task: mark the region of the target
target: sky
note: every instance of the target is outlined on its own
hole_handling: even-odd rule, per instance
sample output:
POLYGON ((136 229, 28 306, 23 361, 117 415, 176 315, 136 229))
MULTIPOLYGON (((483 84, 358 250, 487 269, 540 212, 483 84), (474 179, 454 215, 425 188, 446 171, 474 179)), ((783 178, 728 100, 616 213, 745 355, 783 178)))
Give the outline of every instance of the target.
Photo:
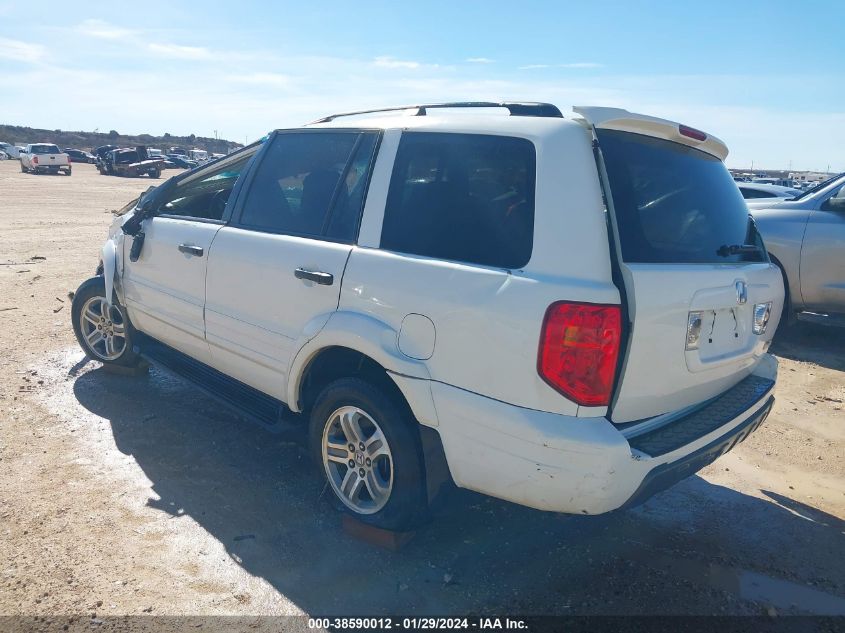
POLYGON ((52 129, 213 136, 241 142, 255 140, 272 129, 296 126, 333 112, 435 101, 486 100, 544 101, 554 103, 567 115, 575 105, 612 106, 679 121, 722 138, 731 150, 728 166, 845 171, 845 1, 637 1, 617 2, 430 0, 423 2, 382 1, 256 2, 227 0, 40 3, 0 0, 0 123, 52 129))

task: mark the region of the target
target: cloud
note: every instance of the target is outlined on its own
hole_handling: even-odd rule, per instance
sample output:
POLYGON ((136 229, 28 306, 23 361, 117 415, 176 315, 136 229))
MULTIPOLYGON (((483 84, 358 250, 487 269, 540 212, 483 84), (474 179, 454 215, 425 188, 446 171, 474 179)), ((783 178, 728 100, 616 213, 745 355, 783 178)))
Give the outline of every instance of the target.
POLYGON ((518 67, 521 70, 545 69, 552 68, 579 69, 591 69, 602 68, 603 64, 592 62, 576 62, 572 63, 552 64, 531 64, 518 67))
POLYGON ((589 69, 602 68, 603 64, 591 62, 578 62, 574 63, 559 64, 556 66, 560 68, 581 69, 589 69))
POLYGON ((32 43, 0 37, 0 59, 8 59, 16 61, 31 63, 35 63, 40 61, 46 57, 46 50, 44 46, 32 43))
POLYGON ((150 43, 147 47, 149 51, 158 55, 172 59, 193 60, 207 60, 213 57, 212 52, 207 48, 164 43, 150 43))
POLYGON ((381 56, 374 59, 373 64, 378 67, 394 69, 417 69, 421 67, 421 63, 414 61, 398 60, 389 56, 381 56))
POLYGON ((286 86, 290 84, 291 80, 290 76, 278 73, 270 72, 256 72, 240 75, 231 75, 226 78, 232 82, 259 85, 286 86))
POLYGON ((465 60, 466 63, 487 64, 495 63, 493 62, 496 61, 485 57, 470 57, 465 60))
POLYGON ((80 34, 96 38, 110 40, 116 40, 132 36, 135 31, 110 24, 102 20, 96 19, 86 19, 75 28, 80 34))

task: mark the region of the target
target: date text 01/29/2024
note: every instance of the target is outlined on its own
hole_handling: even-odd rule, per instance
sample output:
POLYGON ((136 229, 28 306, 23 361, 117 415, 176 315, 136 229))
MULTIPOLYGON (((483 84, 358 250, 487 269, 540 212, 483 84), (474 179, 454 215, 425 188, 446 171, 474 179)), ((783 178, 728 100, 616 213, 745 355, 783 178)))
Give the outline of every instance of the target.
POLYGON ((358 617, 354 618, 308 618, 308 629, 340 630, 348 629, 393 630, 441 630, 445 629, 466 630, 519 630, 528 629, 525 621, 518 619, 491 617, 463 618, 433 617, 415 617, 403 618, 381 617, 365 618, 358 617))

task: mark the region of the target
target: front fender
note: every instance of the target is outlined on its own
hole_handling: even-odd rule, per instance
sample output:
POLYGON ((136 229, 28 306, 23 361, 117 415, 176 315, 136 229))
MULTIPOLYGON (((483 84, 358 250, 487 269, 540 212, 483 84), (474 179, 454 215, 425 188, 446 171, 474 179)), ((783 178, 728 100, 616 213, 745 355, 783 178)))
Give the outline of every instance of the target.
POLYGON ((287 402, 292 411, 301 412, 299 398, 304 374, 312 360, 322 351, 330 347, 345 347, 365 355, 377 362, 390 373, 424 381, 430 381, 430 374, 424 362, 407 357, 399 350, 397 340, 398 332, 385 323, 365 314, 347 311, 338 311, 331 314, 328 320, 315 336, 304 343, 293 357, 288 369, 287 402))

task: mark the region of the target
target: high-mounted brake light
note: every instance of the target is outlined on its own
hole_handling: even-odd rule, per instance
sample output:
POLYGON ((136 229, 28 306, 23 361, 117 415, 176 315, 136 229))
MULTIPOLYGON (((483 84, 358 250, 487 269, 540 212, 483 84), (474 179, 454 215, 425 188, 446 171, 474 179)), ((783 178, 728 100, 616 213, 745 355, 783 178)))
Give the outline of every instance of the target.
POLYGON ((701 131, 681 124, 679 127, 679 133, 684 136, 694 139, 694 140, 703 141, 707 140, 707 134, 701 131))
POLYGON ((600 305, 583 303, 556 302, 547 309, 542 327, 538 357, 538 372, 542 379, 555 389, 579 405, 588 406, 605 406, 610 403, 621 339, 621 310, 619 306, 600 305))

